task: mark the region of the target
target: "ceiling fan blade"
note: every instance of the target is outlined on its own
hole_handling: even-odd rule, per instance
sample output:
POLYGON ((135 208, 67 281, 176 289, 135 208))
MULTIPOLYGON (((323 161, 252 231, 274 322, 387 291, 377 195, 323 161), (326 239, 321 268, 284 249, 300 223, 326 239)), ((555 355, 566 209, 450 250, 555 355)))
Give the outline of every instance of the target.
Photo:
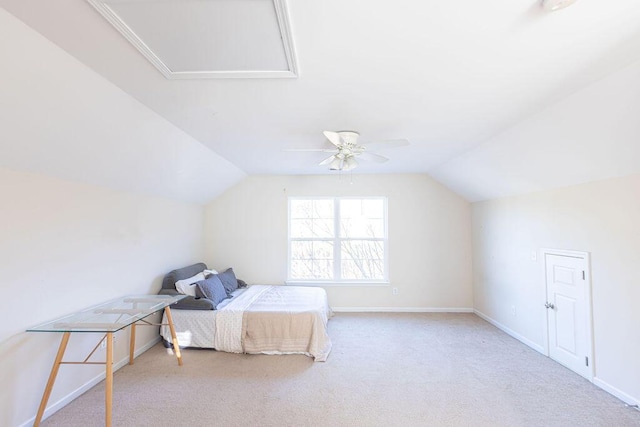
POLYGON ((367 142, 362 144, 368 149, 370 148, 379 149, 393 148, 398 147, 405 146, 409 145, 409 141, 405 139, 398 139, 394 140, 390 140, 376 141, 367 142))
POLYGON ((341 147, 343 143, 340 136, 337 132, 329 131, 323 131, 323 133, 328 140, 337 147, 341 147))
POLYGON ((373 162, 382 163, 386 162, 390 159, 386 157, 375 153, 367 152, 366 151, 360 154, 361 159, 362 158, 373 161, 373 162))
POLYGON ((321 166, 323 166, 328 164, 332 162, 333 162, 336 157, 337 156, 333 155, 325 159, 321 162, 318 164, 321 166))

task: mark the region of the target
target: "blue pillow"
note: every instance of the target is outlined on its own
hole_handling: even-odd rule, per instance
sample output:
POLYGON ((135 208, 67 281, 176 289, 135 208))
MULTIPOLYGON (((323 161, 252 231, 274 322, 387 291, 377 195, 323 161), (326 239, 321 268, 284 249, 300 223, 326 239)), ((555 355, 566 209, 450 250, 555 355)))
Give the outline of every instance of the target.
POLYGON ((216 275, 213 275, 208 278, 202 281, 196 282, 196 297, 202 297, 207 298, 213 302, 214 307, 228 297, 227 293, 221 281, 216 275))
POLYGON ((229 295, 238 288, 238 282, 232 268, 228 268, 228 269, 221 273, 217 275, 222 283, 228 295, 229 295))

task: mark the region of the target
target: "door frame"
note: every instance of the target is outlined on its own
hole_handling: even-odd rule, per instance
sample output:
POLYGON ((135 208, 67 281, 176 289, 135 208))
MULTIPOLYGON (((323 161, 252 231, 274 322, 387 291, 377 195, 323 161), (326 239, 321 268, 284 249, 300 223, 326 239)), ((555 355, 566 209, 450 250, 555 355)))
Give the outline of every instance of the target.
MULTIPOLYGON (((586 291, 587 339, 587 356, 589 360, 588 372, 589 376, 585 378, 592 382, 595 376, 595 364, 594 351, 593 328, 592 298, 591 279, 591 265, 589 252, 558 249, 545 248, 541 248, 540 253, 542 260, 542 268, 543 292, 542 299, 546 302, 548 293, 546 276, 547 266, 546 255, 552 255, 563 256, 583 259, 585 263, 585 281, 586 291)), ((543 331, 544 345, 544 354, 550 358, 549 342, 548 315, 545 308, 543 331)), ((540 307, 544 307, 542 302, 540 307)))

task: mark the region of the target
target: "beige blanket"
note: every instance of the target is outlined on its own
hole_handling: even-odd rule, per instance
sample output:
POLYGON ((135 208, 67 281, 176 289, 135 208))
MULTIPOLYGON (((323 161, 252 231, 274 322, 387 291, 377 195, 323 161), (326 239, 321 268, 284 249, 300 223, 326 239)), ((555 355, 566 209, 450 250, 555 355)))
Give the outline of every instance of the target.
POLYGON ((228 339, 221 339, 217 349, 225 351, 233 351, 234 346, 240 346, 243 353, 288 354, 305 354, 312 357, 317 361, 325 361, 331 350, 331 341, 327 332, 328 319, 332 315, 325 289, 313 287, 277 286, 254 285, 235 303, 231 303, 221 310, 217 318, 218 322, 234 324, 233 318, 241 313, 242 321, 240 337, 232 337, 227 329, 220 337, 226 334, 228 339), (236 344, 230 344, 238 338, 240 342, 236 344))

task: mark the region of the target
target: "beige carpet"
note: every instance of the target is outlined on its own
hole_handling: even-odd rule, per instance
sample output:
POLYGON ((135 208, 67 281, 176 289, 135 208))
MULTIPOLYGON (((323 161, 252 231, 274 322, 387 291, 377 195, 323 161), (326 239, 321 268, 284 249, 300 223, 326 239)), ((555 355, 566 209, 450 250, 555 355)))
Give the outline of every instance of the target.
MULTIPOLYGON (((329 323, 334 349, 326 363, 315 363, 305 356, 235 355, 206 350, 185 350, 183 368, 159 344, 138 358, 134 366, 127 366, 115 373, 113 426, 502 426, 640 426, 640 413, 572 372, 534 351, 472 314, 338 314, 329 323)), ((44 427, 102 425, 104 418, 104 383, 101 383, 44 422, 44 427)))

